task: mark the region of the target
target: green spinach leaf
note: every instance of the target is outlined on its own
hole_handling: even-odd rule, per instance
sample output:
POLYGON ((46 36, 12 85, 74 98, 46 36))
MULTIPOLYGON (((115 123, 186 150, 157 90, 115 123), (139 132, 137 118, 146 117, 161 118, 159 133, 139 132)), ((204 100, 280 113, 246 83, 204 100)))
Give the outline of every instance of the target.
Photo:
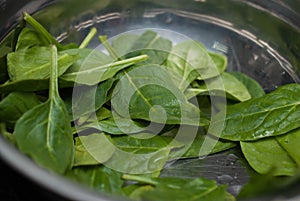
POLYGON ((150 178, 138 176, 128 175, 123 175, 122 179, 134 180, 132 181, 137 181, 143 184, 149 184, 155 187, 146 191, 142 192, 140 196, 141 196, 142 200, 162 200, 199 201, 209 201, 213 200, 228 201, 230 197, 226 191, 226 185, 217 186, 216 182, 214 181, 203 178, 190 179, 178 178, 150 178))
POLYGON ((291 176, 295 174, 298 168, 295 162, 288 153, 278 142, 274 137, 270 137, 256 141, 246 142, 240 142, 241 148, 244 155, 251 167, 256 171, 261 174, 266 174, 271 171, 274 176, 279 176, 286 175, 291 176))
MULTIPOLYGON (((211 133, 225 139, 236 141, 242 140, 243 141, 254 140, 266 137, 281 135, 286 133, 299 127, 300 123, 300 104, 299 100, 300 88, 300 84, 287 84, 268 94, 261 97, 252 99, 241 103, 236 104, 227 108, 225 123, 222 119, 211 122, 211 133), (222 133, 218 133, 219 126, 224 126, 222 133)), ((219 114, 221 116, 224 114, 221 113, 216 115, 216 120, 219 114)))
POLYGON ((73 167, 77 166, 90 165, 96 165, 101 164, 105 162, 111 158, 115 150, 115 147, 107 145, 107 140, 111 139, 110 138, 109 136, 106 136, 102 133, 103 134, 97 133, 93 134, 91 134, 87 136, 80 136, 76 138, 75 139, 76 143, 75 144, 75 156, 74 160, 73 167))
POLYGON ((209 79, 199 84, 197 88, 191 88, 187 89, 186 93, 185 93, 188 99, 196 95, 212 95, 216 96, 220 95, 222 96, 226 91, 226 97, 235 100, 243 102, 244 101, 251 99, 251 96, 247 89, 242 82, 241 82, 233 76, 228 73, 224 72, 225 73, 222 73, 218 79, 214 78, 209 79))
POLYGON ((202 118, 201 112, 197 107, 187 101, 187 100, 183 93, 174 85, 169 77, 168 73, 162 66, 147 66, 143 67, 137 68, 125 73, 125 74, 117 85, 115 90, 119 93, 113 94, 114 98, 112 100, 112 106, 118 114, 126 118, 141 119, 158 123, 177 124, 200 125, 207 125, 209 121, 203 117, 202 118))
POLYGON ((65 106, 58 93, 57 71, 58 65, 58 61, 56 47, 52 45, 51 50, 51 54, 49 54, 51 65, 49 97, 47 101, 29 110, 17 121, 14 132, 17 145, 22 152, 30 156, 39 164, 44 167, 60 173, 63 173, 72 166, 74 151, 73 137, 71 127, 65 106))
POLYGON ((174 46, 167 60, 166 65, 170 72, 174 81, 178 86, 180 90, 184 91, 192 82, 198 78, 201 79, 207 79, 218 75, 225 70, 226 64, 227 62, 226 57, 221 56, 217 56, 217 54, 212 53, 208 53, 203 45, 195 41, 185 41, 174 46))
POLYGON ((41 103, 37 96, 33 93, 14 92, 9 94, 0 102, 0 112, 1 110, 0 117, 0 122, 12 123, 13 124, 27 111, 40 104, 41 103))
POLYGON ((239 72, 228 72, 232 75, 245 85, 249 92, 252 98, 257 98, 262 96, 265 95, 265 92, 261 85, 255 80, 243 73, 239 72))
MULTIPOLYGON (((8 71, 11 81, 15 81, 35 79, 45 79, 49 78, 50 74, 49 70, 51 61, 49 57, 50 51, 50 47, 33 47, 29 49, 24 49, 19 51, 8 54, 7 59, 8 67, 8 71)), ((77 55, 59 54, 58 61, 58 76, 62 75, 78 58, 77 55)))
POLYGON ((72 180, 78 182, 87 186, 94 190, 107 193, 112 193, 117 194, 121 193, 122 185, 123 187, 124 182, 121 178, 121 173, 118 172, 114 170, 101 165, 97 165, 99 166, 94 166, 78 167, 74 168, 66 173, 66 176, 70 178, 72 180))

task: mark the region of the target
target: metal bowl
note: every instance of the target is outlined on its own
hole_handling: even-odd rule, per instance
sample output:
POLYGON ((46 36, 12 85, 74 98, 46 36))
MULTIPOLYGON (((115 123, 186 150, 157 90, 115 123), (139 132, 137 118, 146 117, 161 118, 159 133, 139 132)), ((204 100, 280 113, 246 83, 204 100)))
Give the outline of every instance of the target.
MULTIPOLYGON (((24 11, 32 14, 59 40, 64 42, 73 41, 81 41, 91 27, 97 27, 100 33, 112 37, 128 31, 135 31, 141 29, 154 29, 163 33, 176 32, 204 43, 208 49, 226 54, 228 58, 229 70, 244 72, 258 81, 268 93, 283 84, 295 82, 300 83, 300 1, 260 0, 188 0, 184 1, 176 0, 129 0, 125 1, 117 0, 88 0, 84 1, 76 0, 36 0, 17 2, 0 0, 0 41, 5 41, 6 36, 19 24, 24 11)), ((0 157, 10 166, 30 180, 40 185, 42 191, 48 192, 54 199, 69 200, 120 200, 116 196, 96 193, 83 186, 74 183, 58 175, 50 173, 37 165, 21 153, 0 135, 0 157)), ((248 176, 244 166, 236 161, 240 154, 230 152, 210 156, 200 163, 198 158, 187 161, 179 161, 164 169, 162 174, 166 176, 179 175, 191 177, 204 176, 216 180, 220 183, 229 183, 229 190, 235 195, 248 180, 248 176)), ((297 190, 300 184, 288 192, 276 192, 270 197, 256 198, 252 200, 300 200, 297 190)))

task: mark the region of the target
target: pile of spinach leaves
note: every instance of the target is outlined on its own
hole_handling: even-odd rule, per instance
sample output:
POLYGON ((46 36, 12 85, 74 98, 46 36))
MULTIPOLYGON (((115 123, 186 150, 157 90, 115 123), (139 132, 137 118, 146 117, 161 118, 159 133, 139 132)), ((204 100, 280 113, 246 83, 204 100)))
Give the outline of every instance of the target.
MULTIPOLYGON (((93 27, 81 44, 61 44, 40 24, 27 13, 23 18, 27 25, 17 29, 10 46, 6 45, 1 48, 0 84, 0 132, 39 165, 51 171, 57 172, 86 185, 97 191, 128 197, 137 200, 208 200, 230 201, 237 199, 227 192, 227 186, 205 178, 160 178, 160 173, 168 161, 200 157, 234 148, 240 149, 251 167, 261 176, 255 176, 266 183, 285 181, 273 187, 278 190, 297 181, 300 162, 299 142, 300 138, 300 84, 290 84, 282 86, 267 95, 256 81, 244 74, 237 72, 226 72, 227 60, 225 56, 209 51, 197 41, 187 41, 176 44, 152 31, 147 31, 140 35, 124 34, 114 39, 111 43, 107 41, 106 36, 98 36, 106 50, 102 52, 87 48, 97 31, 93 27), (213 143, 213 147, 203 147, 205 140, 213 143), (214 102, 210 97, 222 97, 214 102), (187 145, 184 139, 191 139, 191 143, 187 145), (181 138, 175 138, 180 131, 181 138)), ((240 198, 262 194, 256 179, 250 182, 241 191, 240 198)))

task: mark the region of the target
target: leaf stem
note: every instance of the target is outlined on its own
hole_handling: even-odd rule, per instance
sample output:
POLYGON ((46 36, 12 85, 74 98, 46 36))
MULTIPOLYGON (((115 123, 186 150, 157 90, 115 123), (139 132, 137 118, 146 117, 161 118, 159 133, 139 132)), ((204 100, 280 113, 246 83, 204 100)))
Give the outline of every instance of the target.
POLYGON ((142 183, 153 185, 155 186, 159 184, 160 183, 154 180, 149 177, 142 176, 132 175, 124 174, 122 177, 122 179, 126 180, 130 180, 135 181, 142 183))
POLYGON ((82 42, 79 47, 80 48, 86 48, 89 44, 93 38, 94 38, 97 33, 97 30, 94 26, 89 32, 88 34, 82 42))
POLYGON ((51 45, 51 56, 50 75, 49 98, 56 97, 57 97, 58 89, 58 80, 57 82, 58 66, 57 49, 55 45, 51 45))
POLYGON ((101 35, 98 37, 101 42, 105 48, 113 58, 120 61, 121 60, 122 60, 118 55, 116 51, 114 49, 109 43, 107 40, 107 36, 105 35, 101 35))
POLYGON ((31 16, 27 13, 25 12, 24 16, 24 20, 30 24, 33 28, 45 37, 49 44, 54 44, 58 47, 60 47, 62 46, 48 31, 37 21, 31 16))

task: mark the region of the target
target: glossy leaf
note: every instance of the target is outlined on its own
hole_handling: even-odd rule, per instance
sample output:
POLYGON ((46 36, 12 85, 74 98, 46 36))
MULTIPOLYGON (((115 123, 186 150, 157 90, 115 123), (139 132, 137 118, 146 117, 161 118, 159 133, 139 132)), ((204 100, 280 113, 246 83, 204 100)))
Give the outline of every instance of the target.
POLYGON ((206 135, 202 133, 198 133, 189 148, 182 154, 180 149, 172 151, 170 155, 170 159, 178 159, 195 158, 203 156, 209 155, 223 151, 230 149, 236 146, 236 143, 228 141, 226 141, 218 140, 210 136, 206 135), (178 157, 178 153, 180 154, 178 157))
POLYGON ((125 37, 119 37, 118 40, 114 41, 112 45, 114 46, 112 47, 117 49, 116 52, 119 53, 119 56, 123 56, 125 53, 125 58, 129 58, 144 54, 148 55, 149 59, 139 64, 139 65, 152 64, 163 64, 167 58, 170 51, 172 47, 172 45, 171 41, 160 36, 155 32, 151 31, 145 31, 144 33, 137 37, 135 41, 132 41, 133 36, 129 35, 125 35, 125 37), (120 51, 120 47, 122 50, 124 46, 124 50, 120 51))
POLYGON ((226 58, 213 53, 208 53, 203 45, 195 41, 185 41, 185 42, 174 45, 166 63, 166 65, 170 72, 174 81, 183 92, 188 86, 191 83, 197 78, 202 79, 207 79, 218 75, 225 70, 227 62, 226 58))
POLYGON ((113 167, 119 171, 120 171, 132 174, 149 174, 160 171, 164 166, 168 158, 171 149, 181 147, 182 145, 180 142, 172 141, 173 139, 169 137, 156 136, 152 134, 145 133, 143 134, 139 134, 128 136, 118 136, 112 138, 112 143, 119 149, 114 154, 110 160, 104 163, 110 167, 113 167))
POLYGON ((295 185, 300 181, 300 175, 298 172, 295 176, 291 177, 279 177, 273 176, 272 172, 262 175, 257 173, 253 174, 250 175, 250 179, 248 183, 244 185, 237 197, 242 200, 250 199, 254 199, 258 197, 268 199, 272 199, 276 197, 281 197, 284 192, 288 195, 289 190, 294 189, 295 189, 295 185))
POLYGON ((49 97, 47 101, 29 110, 17 121, 14 132, 15 138, 18 146, 21 151, 34 159, 39 164, 44 167, 55 171, 61 173, 65 172, 69 168, 71 167, 73 160, 73 153, 74 149, 72 132, 65 106, 58 93, 57 76, 57 55, 56 48, 52 46, 49 56, 51 59, 51 71, 49 97))
POLYGON ((113 154, 115 150, 114 147, 108 146, 107 147, 107 142, 105 138, 109 138, 109 136, 104 136, 104 134, 96 133, 95 134, 91 134, 87 136, 80 136, 76 138, 75 139, 76 143, 75 144, 75 156, 73 166, 94 165, 102 164, 103 163, 110 159, 113 154))
POLYGON ((41 38, 42 36, 43 40, 43 41, 47 41, 47 45, 53 44, 60 50, 73 48, 78 46, 77 45, 70 43, 72 44, 64 45, 60 44, 39 22, 27 13, 25 13, 24 16, 24 20, 28 23, 33 27, 35 31, 37 31, 41 38))
POLYGON ((290 156, 296 163, 298 166, 299 168, 300 166, 300 151, 299 147, 300 137, 300 129, 296 129, 294 130, 293 130, 284 135, 277 136, 276 138, 279 143, 290 156))
POLYGON ((1 110, 0 117, 0 121, 3 122, 15 123, 25 112, 40 104, 41 103, 40 101, 35 94, 32 93, 14 92, 7 95, 0 103, 0 112, 1 110))
POLYGON ((76 167, 66 173, 66 176, 72 180, 80 183, 89 187, 93 190, 108 193, 112 193, 116 194, 120 192, 124 182, 121 178, 121 173, 118 172, 114 170, 101 165, 97 165, 99 166, 76 167))
POLYGON ((138 133, 144 131, 146 126, 141 124, 138 122, 133 121, 130 119, 120 117, 116 115, 115 115, 111 118, 100 121, 98 125, 99 125, 100 129, 105 132, 111 134, 129 134, 138 133))
POLYGON ((200 110, 195 106, 187 101, 186 97, 184 95, 172 82, 166 70, 159 66, 147 66, 143 67, 137 68, 127 72, 116 86, 116 90, 118 93, 113 94, 112 106, 118 114, 126 118, 141 119, 158 123, 177 124, 200 125, 204 125, 208 123, 208 120, 202 117, 200 118, 201 114, 200 110))
MULTIPOLYGON (((227 108, 225 123, 222 118, 211 123, 211 133, 225 139, 237 141, 241 140, 245 141, 250 140, 254 140, 266 137, 281 135, 299 127, 300 123, 300 104, 299 100, 300 88, 300 84, 290 84, 280 87, 276 90, 266 95, 259 98, 252 99, 248 101, 236 104, 227 108), (222 133, 218 133, 218 128, 224 124, 224 127, 222 133)), ((221 113, 216 115, 216 119, 224 114, 221 113)))
POLYGON ((137 39, 140 36, 137 34, 121 34, 115 38, 113 38, 112 44, 111 44, 117 55, 123 58, 124 57, 129 53, 131 52, 131 49, 134 43, 137 39))
MULTIPOLYGON (((49 70, 51 61, 48 55, 50 54, 50 48, 46 47, 33 47, 29 49, 24 49, 19 51, 8 54, 7 59, 8 67, 8 71, 11 81, 15 81, 35 79, 47 79, 51 76, 49 70), (39 59, 29 59, 33 57, 39 59)), ((77 59, 77 55, 60 54, 58 58, 58 76, 62 75, 77 59)))
POLYGON ((203 178, 190 179, 178 178, 148 178, 128 175, 124 175, 123 178, 126 179, 137 181, 141 183, 154 185, 156 187, 152 190, 147 191, 141 194, 142 200, 172 200, 177 201, 175 200, 186 201, 208 201, 215 200, 224 201, 228 201, 228 195, 226 191, 226 185, 218 186, 215 181, 210 180, 203 178))
POLYGON ((15 49, 15 51, 17 51, 23 49, 30 48, 34 46, 47 46, 49 45, 48 41, 45 40, 45 38, 41 37, 37 32, 29 28, 25 27, 25 29, 24 27, 19 35, 15 49))
POLYGON ((226 91, 226 97, 235 100, 243 102, 244 101, 251 99, 251 96, 246 87, 244 84, 237 79, 235 77, 228 73, 225 72, 220 75, 220 78, 214 78, 207 80, 199 85, 197 88, 193 88, 187 89, 186 95, 188 99, 196 95, 212 95, 216 96, 220 95, 222 96, 226 91))
POLYGON ((81 116, 89 114, 96 111, 102 107, 108 100, 109 91, 110 91, 114 83, 114 79, 109 79, 103 82, 102 82, 97 85, 90 86, 84 85, 75 86, 72 91, 72 92, 64 94, 63 99, 66 105, 69 114, 73 120, 80 118, 81 116))
POLYGON ((263 139, 257 141, 247 142, 240 142, 241 148, 244 155, 251 167, 256 171, 261 174, 265 174, 271 171, 273 175, 278 176, 286 175, 291 176, 295 174, 298 168, 297 165, 287 152, 278 142, 274 137, 263 139))
POLYGON ((236 78, 245 85, 249 92, 252 98, 257 98, 262 96, 265 95, 265 92, 261 85, 255 80, 243 73, 239 72, 230 72, 230 74, 236 78))
POLYGON ((112 58, 101 52, 94 49, 85 59, 85 60, 80 62, 76 65, 69 69, 70 70, 59 78, 67 81, 71 81, 80 84, 90 85, 94 85, 111 78, 118 72, 123 69, 128 67, 136 63, 146 60, 149 57, 146 55, 140 55, 135 57, 122 60, 116 61, 112 58))
MULTIPOLYGON (((5 82, 4 84, 0 85, 0 93, 7 93, 16 91, 23 92, 35 92, 37 91, 49 89, 49 79, 27 79, 29 80, 10 81, 5 82)), ((59 80, 60 89, 61 88, 70 87, 74 85, 74 83, 63 81, 59 80)))

